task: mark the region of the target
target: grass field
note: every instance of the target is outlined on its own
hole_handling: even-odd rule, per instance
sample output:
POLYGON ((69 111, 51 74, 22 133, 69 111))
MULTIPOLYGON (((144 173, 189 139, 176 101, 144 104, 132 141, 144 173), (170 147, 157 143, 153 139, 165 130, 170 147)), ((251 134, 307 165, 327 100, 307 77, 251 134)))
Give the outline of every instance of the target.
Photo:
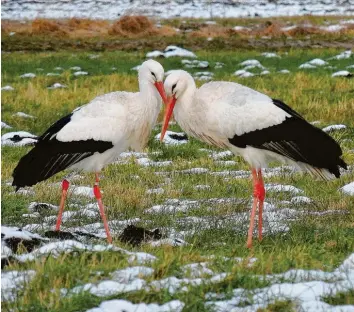
MULTIPOLYGON (((274 220, 269 219, 265 221, 268 230, 262 242, 255 240, 253 249, 249 250, 245 247, 248 220, 238 221, 237 216, 249 212, 252 200, 252 184, 249 177, 234 178, 230 175, 218 175, 213 172, 244 170, 250 170, 241 158, 229 156, 221 160, 234 160, 235 163, 217 162, 204 149, 220 152, 191 138, 187 144, 173 147, 166 146, 152 138, 160 131, 160 124, 155 129, 145 150, 153 161, 171 160, 171 164, 165 167, 142 167, 133 157, 124 163, 108 166, 104 171, 101 186, 109 220, 125 220, 140 218, 133 224, 150 229, 158 228, 169 237, 174 231, 189 244, 180 247, 143 245, 139 247, 123 245, 116 237, 123 228, 118 222, 112 225, 114 244, 131 251, 143 251, 156 256, 157 260, 147 265, 155 272, 146 278, 146 285, 171 276, 192 278, 191 272, 182 270, 185 264, 208 261, 208 267, 215 273, 227 273, 226 278, 214 283, 203 282, 199 285, 187 285, 187 290, 172 291, 145 287, 136 291, 100 297, 84 291, 64 296, 62 289, 71 289, 89 282, 94 283, 108 279, 112 271, 134 264, 119 252, 78 252, 54 257, 45 257, 23 263, 14 262, 5 268, 5 272, 13 270, 35 270, 36 276, 19 293, 16 301, 2 302, 3 309, 9 311, 81 311, 98 306, 103 300, 123 298, 135 303, 164 303, 177 299, 184 303, 184 311, 225 311, 206 304, 209 292, 225 296, 223 300, 234 298, 233 289, 243 288, 240 302, 233 305, 243 311, 257 310, 253 295, 256 289, 269 287, 273 283, 265 275, 281 273, 291 269, 311 269, 332 272, 354 251, 354 197, 342 194, 338 188, 353 181, 354 149, 354 79, 331 78, 332 69, 321 67, 311 70, 299 70, 299 65, 315 58, 327 59, 343 51, 334 49, 316 50, 294 49, 278 53, 282 58, 263 58, 260 51, 251 50, 225 51, 198 51, 198 59, 209 61, 215 80, 236 81, 284 101, 310 121, 318 121, 318 128, 333 124, 345 124, 348 128, 330 133, 341 143, 345 160, 352 168, 340 178, 329 182, 315 181, 308 175, 285 171, 266 178, 264 182, 291 185, 303 191, 300 195, 310 198, 310 203, 291 201, 296 195, 289 192, 267 192, 266 202, 274 206, 274 220), (247 78, 237 78, 232 74, 243 60, 256 58, 271 71, 270 75, 247 78), (164 204, 169 199, 196 200, 199 204, 180 211, 147 213, 152 206, 164 204), (205 172, 197 174, 182 172, 192 168, 206 168, 205 172), (237 200, 227 202, 205 201, 214 198, 232 198, 237 200), (148 194, 149 189, 163 188, 163 194, 148 194), (225 62, 223 69, 214 69, 215 62, 225 62), (289 74, 276 73, 283 69, 289 69, 289 74), (247 263, 252 257, 257 259, 251 266, 247 263), (283 217, 277 227, 277 213, 283 217), (209 185, 206 190, 195 185, 209 185), (242 262, 235 261, 234 257, 242 257, 242 262), (293 211, 286 217, 286 208, 293 211)), ((15 90, 2 92, 2 120, 14 128, 2 132, 22 130, 39 135, 53 122, 98 95, 117 90, 137 91, 137 73, 130 69, 144 61, 144 52, 63 52, 27 53, 15 52, 2 54, 2 86, 11 85, 15 90), (79 66, 90 75, 82 77, 73 77, 72 66, 79 66), (68 88, 51 90, 47 88, 57 81, 68 88), (17 112, 24 112, 37 118, 29 119, 13 116, 17 112), (29 72, 37 74, 33 79, 18 77, 29 72), (58 71, 59 76, 45 76, 58 71), (53 70, 60 66, 64 70, 53 70)), ((33 218, 25 217, 30 202, 44 202, 57 205, 60 194, 59 182, 68 172, 61 173, 47 181, 35 186, 29 195, 15 194, 10 184, 12 171, 18 161, 30 148, 24 147, 2 147, 2 224, 21 226, 32 224, 42 224, 36 231, 40 234, 54 226, 53 212, 44 212, 33 218)), ((299 303, 295 300, 282 297, 278 300, 270 297, 258 311, 298 311, 299 303)), ((326 295, 320 300, 334 306, 354 304, 354 281, 351 290, 326 295)), ((72 218, 64 222, 64 228, 80 227, 100 221, 98 212, 95 217, 72 218)), ((69 193, 67 209, 72 210, 95 200, 69 193)), ((160 59, 166 71, 182 67, 180 58, 160 59)), ((93 182, 93 176, 80 173, 81 178, 73 181, 75 185, 90 186, 93 182)), ((353 58, 328 61, 339 70, 353 64, 353 58)), ((89 242, 105 244, 104 240, 97 239, 89 242)), ((170 128, 179 132, 178 124, 170 128)), ((208 272, 200 275, 208 279, 208 272)))

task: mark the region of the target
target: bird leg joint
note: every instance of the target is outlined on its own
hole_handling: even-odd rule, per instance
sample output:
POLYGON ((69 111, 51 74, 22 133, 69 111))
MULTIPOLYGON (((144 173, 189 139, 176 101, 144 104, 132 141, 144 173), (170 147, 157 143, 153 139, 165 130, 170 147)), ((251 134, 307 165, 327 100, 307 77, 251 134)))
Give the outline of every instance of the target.
POLYGON ((62 182, 62 189, 66 191, 68 190, 70 184, 68 180, 64 179, 62 182))
POLYGON ((261 201, 264 201, 265 197, 265 189, 263 183, 259 182, 257 182, 255 183, 254 192, 254 197, 255 197, 261 201))
POLYGON ((94 194, 96 198, 96 199, 100 199, 102 198, 100 190, 98 185, 94 185, 93 190, 94 194))

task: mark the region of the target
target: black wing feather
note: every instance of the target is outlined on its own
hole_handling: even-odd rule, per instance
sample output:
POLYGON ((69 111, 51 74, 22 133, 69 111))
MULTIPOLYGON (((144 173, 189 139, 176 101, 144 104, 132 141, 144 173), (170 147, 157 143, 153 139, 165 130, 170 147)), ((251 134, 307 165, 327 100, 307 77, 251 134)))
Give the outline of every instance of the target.
POLYGON ((280 124, 246 133, 240 136, 235 135, 234 137, 229 139, 230 143, 237 147, 244 148, 249 146, 274 152, 295 161, 303 162, 317 168, 322 168, 326 169, 337 177, 340 177, 339 167, 347 168, 346 163, 341 159, 342 151, 338 143, 330 136, 326 133, 310 124, 301 116, 284 103, 278 100, 273 100, 273 103, 291 115, 280 124))
POLYGON ((56 139, 56 135, 71 119, 72 113, 60 119, 54 124, 40 137, 38 142, 34 148, 24 156, 20 160, 13 172, 13 177, 14 179, 12 185, 18 189, 21 187, 34 185, 39 182, 47 179, 59 172, 92 155, 95 153, 102 153, 113 147, 112 142, 102 141, 97 141, 92 139, 80 141, 63 142, 56 139))

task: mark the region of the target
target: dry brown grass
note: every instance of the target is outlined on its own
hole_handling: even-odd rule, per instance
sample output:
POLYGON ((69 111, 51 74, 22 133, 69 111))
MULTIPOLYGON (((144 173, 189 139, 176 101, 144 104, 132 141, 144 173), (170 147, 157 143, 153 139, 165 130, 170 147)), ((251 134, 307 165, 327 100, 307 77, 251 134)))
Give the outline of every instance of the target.
POLYGON ((32 23, 31 32, 32 34, 41 35, 45 35, 52 34, 62 36, 67 34, 67 32, 61 26, 59 22, 49 20, 45 19, 35 19, 32 23))
POLYGON ((189 35, 192 37, 221 37, 225 38, 230 36, 231 35, 236 33, 233 29, 229 27, 225 27, 217 25, 208 25, 190 33, 189 35))
POLYGON ((116 35, 120 36, 129 37, 139 35, 147 35, 156 34, 157 30, 151 20, 144 16, 124 16, 121 18, 112 25, 108 32, 111 35, 116 35))
POLYGON ((6 35, 13 31, 18 34, 41 35, 76 39, 83 38, 107 38, 111 37, 138 38, 147 38, 155 36, 163 36, 168 37, 180 34, 192 38, 205 38, 214 37, 229 38, 235 35, 245 39, 257 37, 271 37, 275 38, 286 37, 297 37, 320 36, 329 37, 346 35, 347 36, 354 35, 354 24, 347 24, 345 28, 336 32, 330 32, 320 28, 315 18, 306 16, 293 21, 291 20, 272 19, 271 21, 266 19, 255 20, 245 28, 240 30, 234 30, 232 25, 226 25, 224 20, 212 25, 196 20, 192 20, 185 23, 181 20, 174 22, 174 26, 167 25, 157 28, 152 20, 144 16, 124 16, 116 21, 82 19, 74 18, 66 20, 59 20, 37 19, 33 21, 2 21, 2 33, 6 35), (285 26, 297 25, 294 29, 282 30, 285 26), (177 32, 175 27, 179 27, 180 32, 177 32))

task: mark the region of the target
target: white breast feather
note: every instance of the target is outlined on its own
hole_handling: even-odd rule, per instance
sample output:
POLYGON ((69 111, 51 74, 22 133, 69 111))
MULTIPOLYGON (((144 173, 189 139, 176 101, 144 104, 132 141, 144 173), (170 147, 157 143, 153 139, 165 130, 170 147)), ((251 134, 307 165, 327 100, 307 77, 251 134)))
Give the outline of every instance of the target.
POLYGON ((120 141, 122 137, 124 137, 129 129, 129 125, 127 125, 128 103, 130 101, 138 100, 137 93, 121 92, 113 92, 95 98, 91 102, 80 109, 74 112, 70 122, 59 131, 56 137, 59 141, 65 142, 87 140, 92 139, 112 142, 114 143, 120 141))

